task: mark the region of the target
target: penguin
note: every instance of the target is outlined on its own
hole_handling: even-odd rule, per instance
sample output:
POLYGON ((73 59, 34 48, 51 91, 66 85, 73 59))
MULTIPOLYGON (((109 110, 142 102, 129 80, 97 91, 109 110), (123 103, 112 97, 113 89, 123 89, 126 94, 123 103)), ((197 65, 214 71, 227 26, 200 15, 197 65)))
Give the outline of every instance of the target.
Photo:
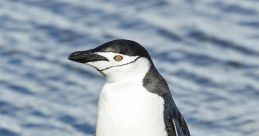
POLYGON ((68 59, 72 61, 89 65, 93 67, 105 77, 106 81, 101 91, 98 104, 98 110, 96 128, 96 136, 191 136, 187 125, 182 115, 174 102, 167 83, 155 67, 149 54, 145 48, 135 41, 123 39, 118 39, 103 44, 93 49, 82 51, 77 51, 69 55, 68 59))

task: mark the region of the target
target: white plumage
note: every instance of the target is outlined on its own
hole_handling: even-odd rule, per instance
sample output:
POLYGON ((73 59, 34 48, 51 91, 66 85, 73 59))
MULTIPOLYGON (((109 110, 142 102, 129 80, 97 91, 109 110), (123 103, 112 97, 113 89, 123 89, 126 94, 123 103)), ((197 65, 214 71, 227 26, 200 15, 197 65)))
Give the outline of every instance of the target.
POLYGON ((139 44, 133 41, 127 40, 115 40, 106 43, 94 49, 83 51, 73 52, 68 59, 81 63, 93 66, 95 68, 105 76, 106 82, 101 92, 99 100, 96 132, 96 136, 190 136, 186 123, 174 102, 167 84, 163 77, 157 71, 147 51, 139 44))

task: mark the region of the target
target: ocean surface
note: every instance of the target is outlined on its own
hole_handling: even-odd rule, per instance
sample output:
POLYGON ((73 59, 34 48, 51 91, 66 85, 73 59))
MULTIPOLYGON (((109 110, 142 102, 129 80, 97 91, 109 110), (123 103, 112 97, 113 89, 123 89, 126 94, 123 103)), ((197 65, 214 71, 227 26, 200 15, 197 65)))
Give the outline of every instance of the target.
POLYGON ((96 118, 98 98, 104 81, 103 77, 93 68, 66 60, 67 56, 74 51, 93 48, 113 39, 122 38, 134 40, 142 44, 150 53, 157 68, 168 82, 175 101, 188 123, 192 136, 259 136, 259 0, 148 0, 144 1, 136 0, 42 0, 0 0, 0 136, 89 136, 95 133, 96 118))

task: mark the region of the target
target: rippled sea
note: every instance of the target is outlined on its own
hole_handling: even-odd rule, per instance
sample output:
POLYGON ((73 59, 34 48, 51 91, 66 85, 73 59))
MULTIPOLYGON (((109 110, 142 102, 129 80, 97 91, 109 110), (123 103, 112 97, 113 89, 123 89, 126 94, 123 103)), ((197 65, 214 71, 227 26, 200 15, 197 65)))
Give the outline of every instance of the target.
POLYGON ((90 49, 110 40, 121 38, 134 40, 145 46, 150 53, 158 69, 168 82, 175 101, 188 123, 192 136, 259 136, 259 0, 253 0, 153 0, 127 0, 123 1, 111 0, 0 0, 0 136, 79 136, 94 135, 95 129, 98 97, 104 80, 98 72, 89 67, 68 61, 67 57, 72 51, 90 49))

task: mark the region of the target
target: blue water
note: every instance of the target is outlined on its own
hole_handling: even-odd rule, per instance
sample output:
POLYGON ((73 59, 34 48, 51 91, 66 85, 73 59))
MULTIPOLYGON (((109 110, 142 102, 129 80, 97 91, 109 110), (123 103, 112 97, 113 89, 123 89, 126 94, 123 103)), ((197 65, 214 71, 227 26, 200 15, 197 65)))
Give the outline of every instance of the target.
POLYGON ((67 57, 72 51, 90 49, 110 40, 121 38, 134 40, 145 46, 150 53, 157 67, 169 84, 176 103, 187 121, 191 132, 193 136, 259 136, 259 130, 259 7, 259 0, 214 0, 210 1, 204 0, 151 0, 147 1, 129 0, 122 1, 112 0, 55 0, 51 1, 41 0, 0 0, 0 7, 0 136, 84 136, 94 134, 95 130, 98 97, 104 80, 100 74, 90 67, 68 61, 67 57))

